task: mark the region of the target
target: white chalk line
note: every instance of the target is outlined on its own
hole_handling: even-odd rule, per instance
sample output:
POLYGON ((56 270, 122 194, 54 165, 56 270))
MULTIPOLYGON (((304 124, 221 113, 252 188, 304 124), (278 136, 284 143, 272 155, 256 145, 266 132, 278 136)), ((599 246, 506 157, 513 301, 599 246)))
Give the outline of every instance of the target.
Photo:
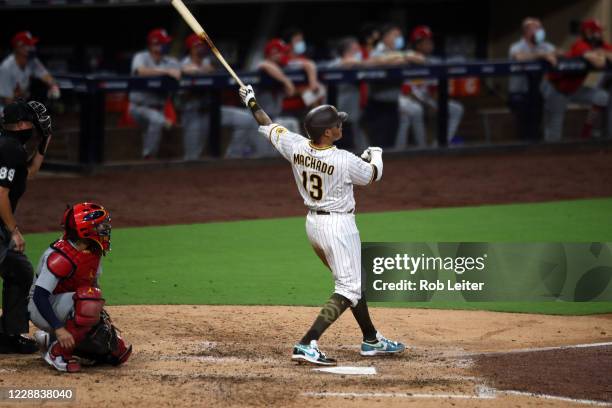
POLYGON ((301 396, 312 397, 367 398, 390 398, 441 399, 495 399, 500 395, 538 398, 552 400, 575 403, 577 404, 597 406, 612 406, 612 403, 603 401, 584 399, 577 399, 566 397, 546 394, 534 393, 510 390, 498 390, 491 388, 479 386, 476 394, 451 394, 419 393, 404 393, 392 392, 388 393, 376 392, 366 392, 362 393, 356 392, 303 392, 301 396))
POLYGON ((368 393, 346 392, 305 392, 300 395, 311 397, 334 397, 367 398, 422 398, 465 399, 494 399, 495 395, 479 395, 457 394, 434 394, 412 393, 386 393, 374 392, 368 393))
POLYGON ((612 403, 603 401, 584 399, 577 399, 566 397, 545 394, 516 391, 512 390, 500 391, 499 390, 495 393, 507 395, 523 396, 540 398, 545 399, 561 401, 587 405, 602 406, 612 406, 612 403))
POLYGON ((560 350, 573 349, 588 348, 603 347, 612 346, 612 342, 601 342, 597 343, 591 343, 571 345, 544 347, 513 349, 505 351, 485 352, 479 352, 463 354, 457 357, 483 356, 513 354, 534 352, 538 352, 560 350))
POLYGON ((192 362, 211 363, 226 364, 239 363, 243 364, 247 363, 272 364, 278 364, 278 359, 270 358, 254 358, 250 359, 231 356, 207 356, 179 355, 167 355, 159 358, 158 361, 173 361, 192 362))

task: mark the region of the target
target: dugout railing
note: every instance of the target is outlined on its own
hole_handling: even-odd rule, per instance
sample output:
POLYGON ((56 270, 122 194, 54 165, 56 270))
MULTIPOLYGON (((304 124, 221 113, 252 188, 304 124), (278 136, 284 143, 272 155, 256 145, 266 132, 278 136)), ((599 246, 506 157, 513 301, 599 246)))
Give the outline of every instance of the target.
MULTIPOLYGON (((210 107, 210 134, 216 136, 220 131, 220 110, 223 91, 237 86, 234 80, 224 72, 199 76, 185 76, 179 81, 169 77, 140 77, 97 75, 56 75, 57 79, 64 96, 75 99, 79 107, 78 130, 78 151, 76 163, 80 168, 102 165, 105 161, 106 114, 105 103, 106 95, 110 93, 124 93, 134 90, 145 90, 155 92, 177 92, 185 89, 209 93, 211 102, 210 107)), ((494 77, 506 77, 512 75, 525 75, 530 85, 530 93, 534 98, 539 91, 539 84, 543 76, 548 72, 553 71, 571 74, 585 74, 593 68, 583 59, 559 60, 558 64, 554 69, 544 62, 481 61, 477 62, 361 68, 319 68, 319 80, 328 86, 328 103, 335 103, 337 85, 345 83, 387 83, 401 85, 405 80, 424 79, 435 79, 437 83, 437 100, 436 133, 438 148, 447 146, 448 103, 449 97, 448 84, 452 78, 473 77, 481 78, 494 77)), ((274 80, 258 72, 240 72, 239 74, 244 83, 252 84, 259 87, 273 87, 279 85, 274 80)), ((301 71, 286 71, 287 75, 297 84, 306 83, 306 75, 301 71)), ((220 154, 219 137, 210 137, 211 151, 215 156, 220 154)), ((51 159, 49 164, 60 166, 67 163, 56 163, 51 159)))

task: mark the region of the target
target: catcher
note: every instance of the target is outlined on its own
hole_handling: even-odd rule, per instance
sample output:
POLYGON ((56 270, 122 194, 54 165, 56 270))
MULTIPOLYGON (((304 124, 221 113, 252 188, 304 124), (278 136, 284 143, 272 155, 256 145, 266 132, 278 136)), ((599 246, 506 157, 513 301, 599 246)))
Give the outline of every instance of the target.
POLYGON ((41 348, 45 361, 59 371, 68 372, 77 372, 82 369, 78 356, 93 363, 119 365, 127 361, 132 351, 132 346, 126 344, 111 321, 109 315, 103 308, 105 302, 98 284, 98 279, 102 271, 101 259, 110 249, 111 221, 109 212, 100 205, 92 203, 81 203, 68 208, 64 214, 62 222, 64 233, 62 239, 56 241, 45 251, 40 260, 28 307, 31 321, 41 330, 35 333, 35 337, 41 348))

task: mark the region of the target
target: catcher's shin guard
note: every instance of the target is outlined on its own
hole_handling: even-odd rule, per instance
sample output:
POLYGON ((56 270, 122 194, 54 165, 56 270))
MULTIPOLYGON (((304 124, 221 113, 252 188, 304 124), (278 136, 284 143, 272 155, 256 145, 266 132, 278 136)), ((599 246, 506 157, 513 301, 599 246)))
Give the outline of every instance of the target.
POLYGON ((73 296, 74 302, 74 316, 66 321, 66 328, 72 335, 76 345, 83 341, 89 331, 100 321, 100 317, 104 306, 104 300, 100 289, 93 287, 82 287, 77 289, 73 296))

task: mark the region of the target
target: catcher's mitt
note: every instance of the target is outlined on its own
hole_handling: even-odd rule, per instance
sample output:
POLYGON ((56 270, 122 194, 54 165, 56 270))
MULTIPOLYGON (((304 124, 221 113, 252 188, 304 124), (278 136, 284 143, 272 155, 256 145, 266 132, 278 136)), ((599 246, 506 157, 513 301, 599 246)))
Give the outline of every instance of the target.
POLYGON ((122 338, 118 329, 113 325, 110 316, 104 309, 101 314, 100 322, 92 328, 85 339, 77 345, 74 351, 74 355, 87 359, 99 364, 110 364, 114 366, 120 365, 127 360, 132 350, 132 346, 126 346, 122 338))

